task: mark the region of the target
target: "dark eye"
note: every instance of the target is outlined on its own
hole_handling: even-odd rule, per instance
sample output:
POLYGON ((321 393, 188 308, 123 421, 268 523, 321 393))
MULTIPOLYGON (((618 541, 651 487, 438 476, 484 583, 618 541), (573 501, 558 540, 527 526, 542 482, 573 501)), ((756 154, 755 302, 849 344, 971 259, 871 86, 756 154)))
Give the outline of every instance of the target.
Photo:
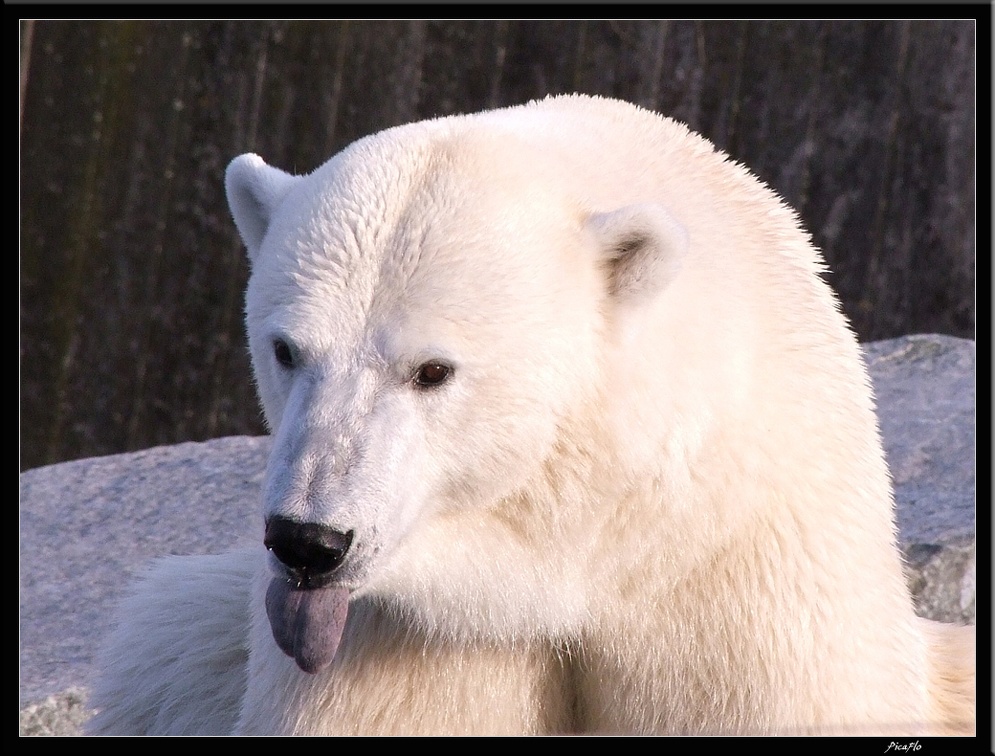
POLYGON ((446 382, 454 370, 448 365, 437 361, 433 361, 422 364, 415 373, 413 380, 417 386, 427 388, 434 388, 446 382))
POLYGON ((283 339, 275 339, 273 343, 274 355, 279 364, 287 368, 293 368, 294 362, 292 352, 288 344, 283 339))

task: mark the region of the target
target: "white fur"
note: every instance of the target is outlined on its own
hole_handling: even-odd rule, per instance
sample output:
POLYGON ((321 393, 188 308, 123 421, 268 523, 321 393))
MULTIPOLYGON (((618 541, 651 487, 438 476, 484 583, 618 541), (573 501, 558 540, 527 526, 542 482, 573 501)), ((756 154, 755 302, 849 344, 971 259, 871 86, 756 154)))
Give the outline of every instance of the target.
POLYGON ((305 675, 275 645, 262 604, 271 572, 264 553, 169 562, 133 600, 95 700, 104 711, 94 729, 105 732, 378 733, 875 733, 908 735, 973 728, 973 636, 915 618, 895 541, 891 491, 860 351, 820 273, 821 261, 791 210, 750 174, 683 126, 621 102, 562 96, 524 106, 403 126, 360 140, 307 177, 291 177, 248 155, 234 160, 226 177, 230 204, 253 264, 245 311, 255 374, 274 442, 264 495, 265 513, 321 522, 356 535, 337 580, 353 591, 345 634, 334 664, 316 675, 305 675), (420 390, 410 380, 418 365, 438 358, 455 366, 449 383, 420 390), (188 638, 174 660, 156 652, 160 638, 188 638), (288 370, 274 358, 275 338, 291 346, 295 365, 288 370), (217 686, 189 671, 218 668, 217 686), (157 595, 154 587, 171 580, 182 586, 157 595), (248 648, 247 668, 229 652, 248 648))

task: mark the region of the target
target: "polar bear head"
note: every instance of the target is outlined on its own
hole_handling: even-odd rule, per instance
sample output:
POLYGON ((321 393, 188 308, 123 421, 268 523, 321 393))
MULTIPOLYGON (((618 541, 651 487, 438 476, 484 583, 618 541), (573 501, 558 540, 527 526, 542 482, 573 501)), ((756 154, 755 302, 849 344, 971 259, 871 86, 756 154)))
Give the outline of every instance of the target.
MULTIPOLYGON (((537 477, 563 440, 562 429, 621 366, 605 365, 603 342, 637 326, 640 312, 678 275, 689 240, 683 228, 664 207, 650 203, 597 206, 573 185, 570 167, 516 126, 517 116, 446 118, 392 129, 359 141, 307 176, 291 176, 250 153, 236 158, 227 169, 226 187, 232 214, 250 256, 252 272, 246 299, 246 322, 257 386, 274 443, 265 483, 264 504, 274 577, 267 603, 276 641, 307 671, 317 671, 333 657, 349 594, 396 590, 400 580, 426 581, 424 549, 456 552, 466 545, 440 543, 441 524, 452 518, 483 518, 537 477)), ((453 583, 501 558, 483 547, 450 575, 453 583)), ((446 554, 433 554, 432 563, 444 563, 446 554)))

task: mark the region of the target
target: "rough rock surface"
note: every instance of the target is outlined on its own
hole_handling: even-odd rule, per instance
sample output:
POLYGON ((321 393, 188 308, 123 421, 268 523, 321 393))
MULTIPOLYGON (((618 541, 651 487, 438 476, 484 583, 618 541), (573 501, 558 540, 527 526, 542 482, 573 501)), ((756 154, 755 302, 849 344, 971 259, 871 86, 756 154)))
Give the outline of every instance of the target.
POLYGON ((865 355, 875 388, 880 424, 894 484, 901 542, 908 562, 910 583, 920 614, 940 621, 975 622, 976 393, 974 341, 931 335, 916 335, 865 345, 865 355))
MULTIPOLYGON (((93 672, 93 651, 107 630, 110 612, 124 584, 155 555, 219 552, 245 540, 262 539, 259 496, 269 438, 233 437, 64 463, 26 471, 20 477, 20 734, 75 735, 86 715, 85 690, 93 672)), ((910 581, 921 615, 948 621, 973 622, 975 614, 975 342, 943 336, 918 335, 864 345, 877 398, 883 436, 896 487, 900 539, 908 561, 910 581)))

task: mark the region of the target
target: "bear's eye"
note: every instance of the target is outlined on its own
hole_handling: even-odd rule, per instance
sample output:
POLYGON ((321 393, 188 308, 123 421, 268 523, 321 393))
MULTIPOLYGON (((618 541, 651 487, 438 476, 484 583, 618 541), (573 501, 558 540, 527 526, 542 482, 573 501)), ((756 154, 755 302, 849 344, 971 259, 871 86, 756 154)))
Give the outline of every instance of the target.
POLYGON ((293 354, 289 345, 283 339, 275 339, 273 343, 274 355, 279 364, 287 368, 292 368, 294 364, 293 354))
POLYGON ((431 361, 423 364, 417 369, 412 380, 417 386, 425 388, 433 388, 439 386, 447 381, 454 370, 448 365, 438 361, 431 361))

